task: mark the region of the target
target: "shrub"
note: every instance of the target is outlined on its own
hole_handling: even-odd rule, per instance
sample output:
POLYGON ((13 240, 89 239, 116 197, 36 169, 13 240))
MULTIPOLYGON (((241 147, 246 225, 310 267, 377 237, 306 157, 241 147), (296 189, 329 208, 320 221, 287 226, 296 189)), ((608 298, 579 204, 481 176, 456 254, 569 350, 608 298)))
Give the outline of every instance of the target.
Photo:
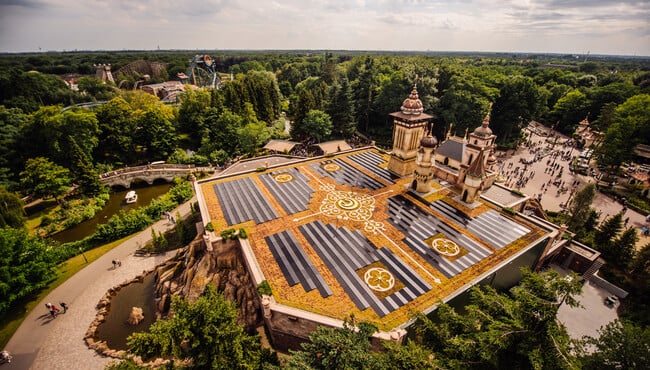
POLYGON ((42 227, 50 225, 52 222, 52 218, 48 215, 44 215, 41 219, 40 226, 42 227))
POLYGON ((517 212, 513 209, 509 207, 503 207, 502 210, 503 212, 513 216, 517 214, 517 212))
POLYGON ((257 291, 260 296, 265 295, 272 295, 272 290, 267 280, 265 280, 261 282, 256 288, 257 291))
POLYGON ((209 232, 214 232, 214 230, 215 230, 213 225, 212 222, 208 222, 205 226, 205 230, 209 232))
POLYGON ((239 230, 238 237, 242 239, 246 239, 247 237, 247 233, 245 229, 244 228, 240 228, 239 230))

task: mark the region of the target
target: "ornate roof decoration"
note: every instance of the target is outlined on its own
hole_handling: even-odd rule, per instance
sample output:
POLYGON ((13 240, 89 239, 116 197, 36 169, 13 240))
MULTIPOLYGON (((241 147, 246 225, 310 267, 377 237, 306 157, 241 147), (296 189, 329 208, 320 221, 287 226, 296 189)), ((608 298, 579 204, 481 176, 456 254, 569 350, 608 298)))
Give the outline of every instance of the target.
POLYGON ((470 165, 467 171, 468 175, 478 178, 483 178, 486 176, 486 172, 484 164, 484 151, 482 148, 478 155, 470 165))
POLYGON ((401 112, 405 114, 414 115, 418 115, 424 112, 422 101, 419 98, 417 87, 417 76, 416 81, 412 90, 408 98, 403 101, 401 108, 401 112))
POLYGON ((431 135, 431 131, 426 136, 421 139, 420 144, 422 147, 427 148, 434 148, 438 145, 438 141, 436 137, 431 135))

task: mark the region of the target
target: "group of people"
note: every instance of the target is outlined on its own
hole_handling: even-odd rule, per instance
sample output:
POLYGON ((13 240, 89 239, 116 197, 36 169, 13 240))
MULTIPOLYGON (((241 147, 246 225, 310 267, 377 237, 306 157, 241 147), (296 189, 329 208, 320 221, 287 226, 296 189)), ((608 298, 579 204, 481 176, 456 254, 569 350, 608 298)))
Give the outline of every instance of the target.
POLYGON ((118 268, 116 267, 121 267, 122 264, 120 260, 112 260, 113 269, 118 268))
MULTIPOLYGON (((49 312, 52 318, 54 318, 60 313, 61 313, 60 309, 58 308, 53 304, 48 302, 45 305, 49 312)), ((61 302, 60 305, 63 310, 63 314, 67 312, 68 306, 65 302, 61 302)))

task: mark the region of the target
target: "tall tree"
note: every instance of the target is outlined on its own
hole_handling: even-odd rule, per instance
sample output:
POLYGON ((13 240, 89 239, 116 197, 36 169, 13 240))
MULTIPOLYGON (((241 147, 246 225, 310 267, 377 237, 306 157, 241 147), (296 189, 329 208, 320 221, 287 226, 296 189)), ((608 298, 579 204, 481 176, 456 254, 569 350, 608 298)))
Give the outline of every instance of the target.
POLYGON ((372 102, 374 99, 376 84, 376 67, 373 57, 366 56, 357 80, 354 81, 352 85, 354 93, 354 111, 356 115, 357 126, 362 129, 367 133, 369 129, 370 117, 372 106, 372 102))
POLYGON ((347 78, 342 78, 340 82, 331 87, 331 97, 328 104, 327 112, 330 116, 332 120, 332 132, 343 137, 350 137, 356 130, 356 124, 354 117, 352 94, 349 82, 347 78))
POLYGON ((24 216, 23 203, 20 197, 15 193, 9 192, 4 186, 0 185, 0 228, 6 227, 17 228, 21 228, 24 224, 25 221, 24 216))
POLYGON ((102 192, 104 187, 99 178, 99 175, 95 169, 90 158, 81 149, 74 138, 70 137, 68 139, 70 146, 70 151, 72 160, 71 167, 74 178, 73 180, 80 186, 84 194, 94 196, 102 192))
POLYGON ((599 330, 599 336, 596 338, 587 338, 586 343, 596 350, 588 354, 583 355, 582 361, 584 370, 633 369, 646 369, 650 368, 650 327, 642 328, 630 322, 617 320, 608 324, 599 330))
POLYGON ((177 138, 174 126, 170 119, 159 109, 150 109, 140 116, 137 121, 136 139, 138 143, 147 149, 147 157, 156 160, 164 159, 174 152, 177 138))
POLYGON ((53 275, 53 268, 57 262, 50 245, 43 239, 28 235, 27 231, 22 229, 0 228, 0 313, 5 313, 14 304, 38 291, 47 285, 53 275))
POLYGON ((8 109, 0 105, 0 184, 11 187, 15 186, 17 176, 21 163, 20 157, 18 151, 17 141, 19 136, 20 129, 27 124, 28 118, 19 108, 12 108, 8 109))
POLYGON ((136 130, 136 122, 133 118, 133 110, 128 102, 121 97, 116 97, 95 110, 97 120, 100 131, 98 145, 95 151, 95 159, 99 162, 106 162, 120 164, 127 164, 132 163, 135 159, 135 145, 134 134, 136 130))
POLYGON ((595 183, 589 183, 575 194, 575 196, 569 205, 567 205, 571 216, 568 222, 569 229, 575 232, 582 228, 587 220, 587 217, 590 212, 591 208, 590 208, 596 194, 595 183))
POLYGON ((25 170, 20 174, 21 178, 21 184, 26 193, 30 194, 38 198, 42 198, 53 197, 57 203, 61 202, 59 198, 67 192, 72 182, 69 174, 69 170, 52 162, 45 158, 41 157, 29 159, 25 166, 25 170))
POLYGON ((521 129, 531 120, 537 117, 545 104, 544 97, 531 77, 513 76, 506 79, 499 96, 494 103, 491 115, 491 126, 500 140, 507 142, 519 139, 521 135, 521 129))
POLYGON ((194 302, 176 297, 172 298, 171 311, 174 315, 169 319, 156 321, 150 328, 149 332, 132 334, 127 340, 130 352, 147 358, 165 356, 170 356, 182 359, 191 359, 190 368, 203 369, 245 369, 260 368, 262 355, 259 338, 246 334, 237 322, 237 310, 234 304, 225 300, 212 286, 208 285, 204 294, 194 302))
POLYGON ((596 231, 594 235, 594 246, 598 251, 607 250, 611 250, 611 245, 614 239, 619 233, 623 227, 622 213, 618 213, 610 217, 603 221, 596 231))
POLYGON ((569 92, 558 100, 554 106, 550 116, 552 120, 559 122, 559 125, 555 128, 560 131, 568 134, 572 134, 578 124, 588 113, 588 100, 586 94, 577 89, 576 89, 569 92))
POLYGON ((618 266, 626 271, 632 262, 636 252, 635 248, 638 237, 635 228, 628 228, 617 238, 615 239, 611 245, 611 249, 607 250, 602 250, 604 259, 618 266))
POLYGON ((437 309, 435 320, 421 314, 415 327, 417 336, 423 345, 435 352, 435 356, 445 368, 482 369, 524 368, 547 369, 572 369, 577 367, 577 362, 572 353, 572 343, 565 329, 556 319, 557 312, 561 304, 575 306, 579 304, 574 297, 581 291, 581 285, 575 278, 572 282, 564 279, 552 270, 538 274, 525 269, 520 284, 510 290, 510 295, 496 292, 493 288, 486 286, 474 286, 471 291, 470 305, 465 306, 466 314, 460 314, 448 305, 443 304, 437 309))
POLYGON ((324 139, 328 138, 330 136, 332 128, 332 123, 331 119, 328 114, 322 111, 318 110, 312 110, 307 113, 301 124, 301 127, 304 132, 308 133, 309 136, 315 139, 319 142, 324 139))
POLYGON ((70 144, 70 138, 74 139, 86 156, 92 159, 92 154, 98 144, 99 127, 94 113, 79 109, 72 109, 62 112, 60 107, 54 106, 41 107, 33 116, 29 123, 23 127, 19 144, 25 158, 42 157, 51 158, 54 162, 64 164, 71 163, 73 159, 69 150, 70 144))
POLYGON ((374 325, 364 322, 358 323, 352 315, 344 320, 343 329, 338 329, 320 326, 310 334, 310 342, 301 344, 302 350, 298 351, 289 351, 293 354, 289 359, 288 368, 293 369, 379 369, 376 356, 370 351, 370 336, 378 330, 374 325))

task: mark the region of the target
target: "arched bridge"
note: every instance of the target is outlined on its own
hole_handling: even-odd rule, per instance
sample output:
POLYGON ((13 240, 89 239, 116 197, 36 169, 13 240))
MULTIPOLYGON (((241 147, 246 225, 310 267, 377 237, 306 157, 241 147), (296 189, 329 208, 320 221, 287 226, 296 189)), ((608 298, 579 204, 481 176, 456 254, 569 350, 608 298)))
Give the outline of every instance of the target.
POLYGON ((196 167, 193 165, 167 164, 152 164, 148 165, 123 168, 118 170, 105 173, 100 175, 100 180, 104 185, 111 186, 121 186, 126 188, 130 188, 131 184, 136 181, 143 181, 150 185, 157 180, 162 180, 170 182, 176 177, 185 176, 196 171, 213 171, 212 167, 196 167))

